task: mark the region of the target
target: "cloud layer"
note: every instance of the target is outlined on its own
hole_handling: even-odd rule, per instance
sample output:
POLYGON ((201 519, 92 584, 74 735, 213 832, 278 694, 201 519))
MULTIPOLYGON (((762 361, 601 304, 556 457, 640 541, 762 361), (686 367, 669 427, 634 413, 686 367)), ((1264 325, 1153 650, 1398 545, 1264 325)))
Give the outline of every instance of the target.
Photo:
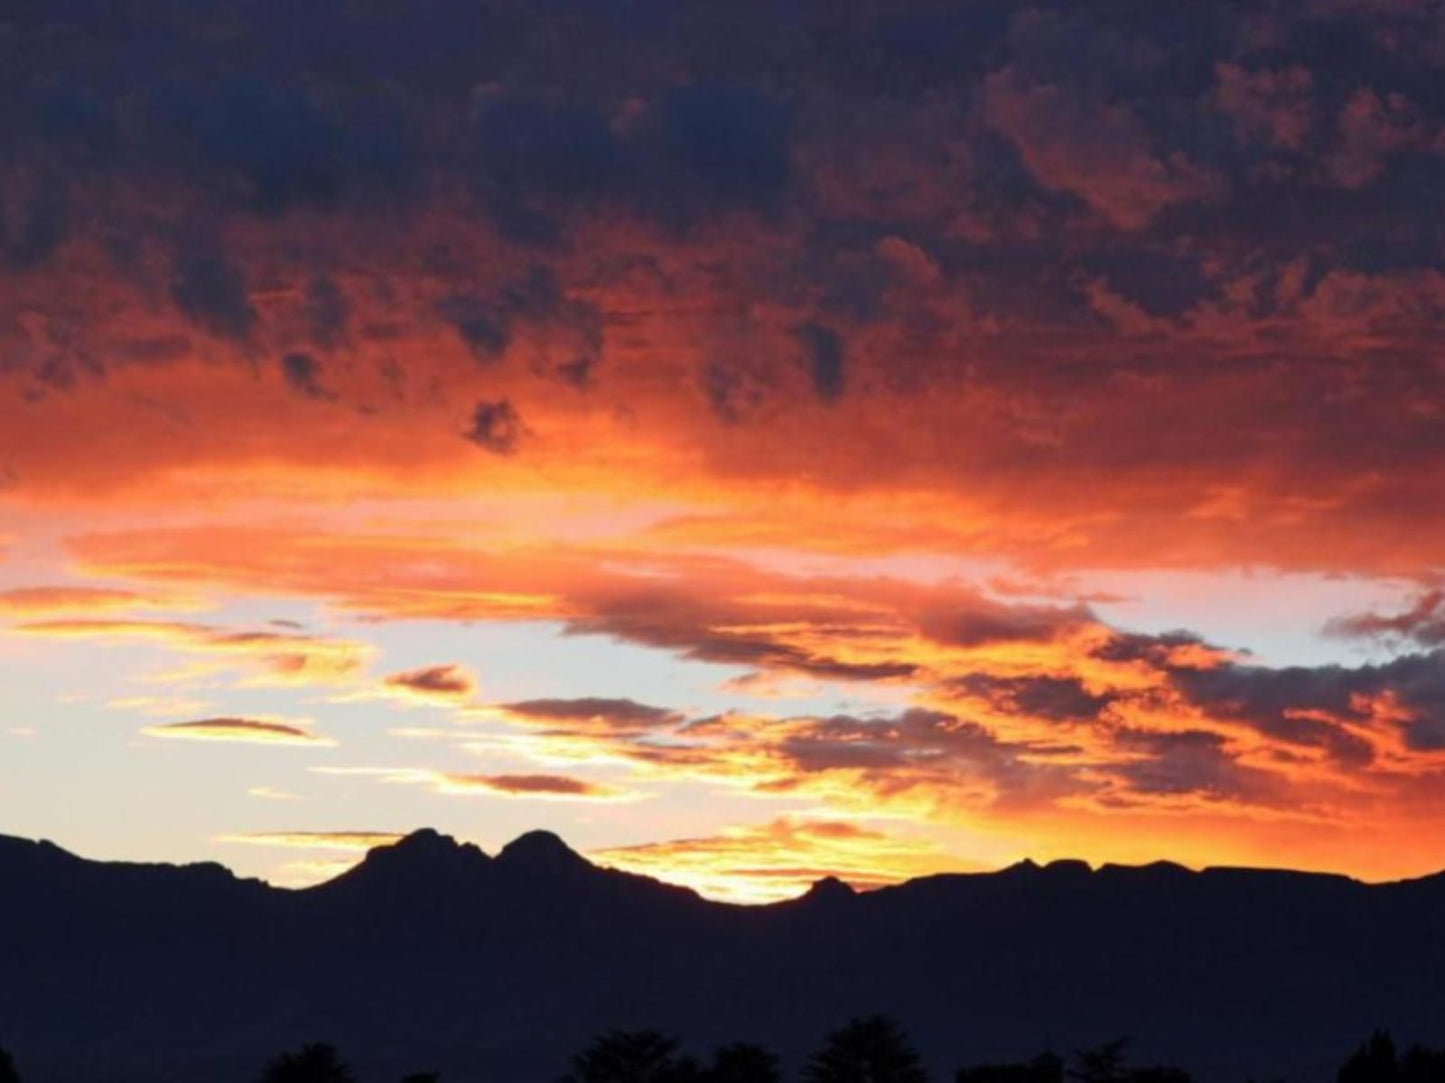
POLYGON ((28 687, 32 658, 173 655, 170 701, 124 691, 108 701, 173 714, 152 736, 317 745, 308 727, 269 719, 276 700, 432 711, 428 727, 359 727, 356 757, 329 776, 398 784, 416 798, 588 803, 619 840, 706 794, 717 816, 643 834, 695 841, 606 848, 631 868, 732 868, 686 874, 739 897, 825 869, 866 883, 867 855, 901 874, 937 857, 852 824, 871 811, 970 838, 984 851, 1259 862, 1274 856, 1376 876, 1444 865, 1445 661, 1440 576, 1445 543, 1445 369, 1436 340, 1445 302, 1445 14, 1438 3, 1138 4, 645 0, 613 5, 436 0, 408 8, 317 0, 277 22, 254 5, 30 5, 7 19, 0 47, 0 620, 28 687), (1338 614, 1325 630, 1330 662, 1270 666, 1245 643, 1121 620, 1118 603, 1081 587, 1107 571, 1176 600, 1185 580, 1241 570, 1409 601, 1338 614), (496 675, 475 625, 666 654, 681 673, 710 673, 731 706, 697 709, 664 681, 557 689, 546 657, 496 675), (309 622, 267 624, 261 600, 309 622))
POLYGON ((172 488, 195 476, 285 474, 365 489, 510 484, 539 467, 558 485, 722 498, 721 537, 783 525, 756 500, 760 486, 794 484, 816 542, 838 530, 815 519, 842 492, 887 515, 831 543, 1002 552, 1047 564, 1242 561, 1412 574, 1438 555, 1442 524, 1417 496, 1438 471, 1441 373, 1428 346, 1442 296, 1436 228, 1445 118, 1433 93, 1443 54, 1435 6, 1301 4, 1250 16, 1234 6, 1196 7, 1176 18, 1066 5, 837 4, 805 16, 761 4, 515 11, 457 1, 407 19, 325 3, 285 32, 236 5, 224 45, 169 8, 126 45, 141 50, 141 82, 122 97, 103 56, 115 28, 93 20, 58 35, 40 12, 16 19, 6 71, 5 298, 0 324, 8 488, 35 497, 172 488), (589 41, 587 76, 567 77, 567 42, 589 41))

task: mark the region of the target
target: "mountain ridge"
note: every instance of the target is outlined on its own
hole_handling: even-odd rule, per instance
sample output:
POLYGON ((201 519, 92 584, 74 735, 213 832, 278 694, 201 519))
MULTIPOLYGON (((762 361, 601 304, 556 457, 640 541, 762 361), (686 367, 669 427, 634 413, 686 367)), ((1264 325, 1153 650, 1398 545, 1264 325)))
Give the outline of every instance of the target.
MULTIPOLYGON (((297 888, 273 884, 263 878, 239 876, 222 862, 210 860, 174 862, 87 858, 50 840, 0 834, 0 862, 6 862, 26 847, 88 866, 139 871, 191 870, 211 876, 221 870, 238 883, 258 884, 280 892, 305 893, 340 881, 367 865, 397 868, 394 857, 426 855, 423 862, 452 858, 460 862, 473 859, 490 868, 535 869, 541 864, 553 865, 553 872, 570 865, 617 873, 690 894, 715 905, 764 908, 802 899, 834 882, 848 888, 850 895, 865 895, 890 891, 912 884, 943 880, 962 881, 994 877, 1035 875, 1133 876, 1142 875, 1289 877, 1305 880, 1354 884, 1369 889, 1445 881, 1445 870, 1385 881, 1368 881, 1343 873, 1262 865, 1209 865, 1193 868, 1164 858, 1138 864, 1105 862, 1095 865, 1078 858, 1056 858, 1042 863, 1027 857, 994 870, 946 871, 926 874, 875 887, 857 889, 835 874, 825 873, 795 897, 768 903, 737 903, 712 898, 681 884, 592 861, 550 830, 528 830, 490 854, 476 844, 425 826, 401 836, 394 842, 370 847, 359 864, 329 879, 297 888)), ((410 872, 419 871, 421 866, 411 859, 404 863, 410 872)))
POLYGON ((826 877, 798 898, 759 907, 714 901, 678 886, 590 863, 553 834, 529 832, 493 854, 426 829, 370 851, 356 867, 318 886, 291 890, 236 876, 221 866, 91 862, 50 843, 0 837, 0 1044, 24 1059, 27 1083, 177 1083, 197 1079, 244 1083, 275 1050, 324 1039, 345 1049, 363 1078, 398 1078, 418 1063, 444 1068, 449 1083, 552 1080, 565 1068, 565 1054, 609 1027, 658 1027, 691 1042, 764 1041, 795 1063, 827 1030, 853 1016, 883 1011, 901 1019, 941 1079, 961 1064, 1061 1052, 1132 1034, 1141 1058, 1187 1065, 1206 1083, 1256 1076, 1308 1082, 1328 1077, 1352 1044, 1378 1026, 1438 1045, 1445 1006, 1444 875, 1373 885, 1344 876, 1283 870, 1021 862, 996 872, 941 874, 863 892, 826 877))

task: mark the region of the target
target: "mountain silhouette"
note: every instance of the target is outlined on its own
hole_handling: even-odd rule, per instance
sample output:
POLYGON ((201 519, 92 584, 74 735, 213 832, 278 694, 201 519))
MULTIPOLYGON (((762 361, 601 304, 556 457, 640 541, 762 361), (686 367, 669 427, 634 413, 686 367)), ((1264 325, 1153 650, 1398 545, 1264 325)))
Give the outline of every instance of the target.
POLYGON ((448 1081, 543 1081, 562 1074, 568 1053, 606 1029, 655 1027, 703 1048, 741 1039, 771 1046, 794 1068, 840 1020, 879 1012, 899 1019, 938 1079, 962 1064, 1019 1060, 1045 1049, 1082 1048, 1126 1034, 1142 1060, 1187 1064, 1202 1080, 1327 1079, 1364 1033, 1388 1026, 1403 1040, 1440 1041, 1445 1009, 1445 875, 1376 886, 1337 876, 1226 868, 1195 872, 1167 863, 1136 867, 1022 863, 995 873, 933 876, 865 893, 829 878, 794 901, 754 908, 711 902, 686 889, 591 864, 551 833, 529 832, 494 855, 426 829, 372 852, 352 870, 312 889, 280 890, 212 864, 169 866, 86 861, 54 845, 0 836, 0 1040, 25 1066, 27 1083, 249 1081, 273 1051, 325 1041, 346 1049, 359 1078, 397 1078, 418 1062, 439 1067, 448 1081))

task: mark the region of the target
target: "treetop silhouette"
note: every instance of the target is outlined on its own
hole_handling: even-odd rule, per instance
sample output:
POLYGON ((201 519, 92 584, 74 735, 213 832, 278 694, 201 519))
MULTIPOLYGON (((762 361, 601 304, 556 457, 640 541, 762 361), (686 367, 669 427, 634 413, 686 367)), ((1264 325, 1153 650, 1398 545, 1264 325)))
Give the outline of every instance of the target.
POLYGON ((559 1083, 681 1083, 697 1078, 698 1070, 691 1060, 679 1055, 677 1042, 654 1030, 625 1031, 613 1030, 599 1037, 572 1059, 571 1070, 559 1083))
POLYGON ((1341 1067, 1337 1076, 1337 1083, 1445 1083, 1445 1049, 1430 1048, 1417 1044, 1411 1045, 1401 1057, 1391 1034, 1385 1031, 1377 1031, 1354 1051, 1341 1067))
POLYGON ((781 1083, 783 1077, 778 1059, 775 1054, 763 1047, 752 1043, 734 1043, 719 1048, 715 1051, 712 1064, 705 1074, 708 1083, 781 1083))
POLYGON ((283 1054, 272 1061, 259 1078, 258 1083, 355 1083, 355 1079, 347 1065, 340 1059, 335 1048, 328 1044, 316 1043, 307 1045, 296 1051, 283 1054))
POLYGON ((853 1020, 845 1026, 829 1034, 822 1049, 810 1060, 804 1070, 804 1079, 811 1083, 926 1083, 928 1077, 919 1055, 897 1022, 890 1017, 877 1015, 853 1020))

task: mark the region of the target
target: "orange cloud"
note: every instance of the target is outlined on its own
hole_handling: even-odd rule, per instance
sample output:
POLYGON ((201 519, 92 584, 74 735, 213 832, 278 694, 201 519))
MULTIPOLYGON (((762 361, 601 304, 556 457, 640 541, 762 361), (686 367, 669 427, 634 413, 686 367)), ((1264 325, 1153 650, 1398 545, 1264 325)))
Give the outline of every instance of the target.
POLYGON ((580 800, 613 801, 633 798, 637 796, 608 786, 571 777, 541 774, 502 774, 496 775, 446 774, 439 784, 440 792, 466 792, 477 790, 513 797, 531 797, 555 800, 580 800))
POLYGON ((1336 691, 1342 676, 1273 675, 1232 653, 1187 635, 1144 637, 1111 629, 1083 602, 1044 603, 991 595, 957 582, 789 574, 710 554, 607 547, 485 547, 436 536, 273 533, 263 546, 251 531, 228 529, 93 536, 77 544, 99 572, 157 576, 166 583, 322 596, 376 618, 519 619, 520 613, 489 598, 550 593, 549 607, 528 612, 560 621, 569 632, 604 635, 753 673, 758 684, 790 676, 887 692, 888 709, 832 719, 730 715, 709 722, 625 700, 538 700, 470 708, 466 717, 510 723, 519 733, 470 738, 474 747, 570 765, 596 756, 657 782, 688 779, 757 795, 807 797, 852 815, 881 800, 899 814, 944 821, 984 817, 998 821, 1066 803, 1101 819, 1147 809, 1172 822, 1182 807, 1259 820, 1287 815, 1340 820, 1362 786, 1398 790, 1401 764, 1434 771, 1430 723, 1438 662, 1343 675, 1362 694, 1396 690, 1410 721, 1359 711, 1336 691))
POLYGON ((257 670, 248 683, 259 685, 339 684, 353 680, 369 658, 373 649, 361 642, 274 631, 240 631, 196 623, 110 619, 56 619, 25 622, 11 627, 12 634, 61 639, 155 642, 185 653, 212 656, 225 665, 257 670))
POLYGON ((423 702, 455 702, 463 700, 473 694, 477 688, 477 681, 465 668, 454 664, 433 666, 390 674, 383 678, 382 685, 386 692, 423 702))
POLYGON ((1200 200, 1219 191, 1221 181, 1179 154, 1162 159, 1151 153, 1143 125, 1126 105, 1086 101, 1083 87, 1031 83, 1012 68, 992 73, 985 82, 985 110, 989 123, 1012 140, 1032 173, 1047 188, 1075 193, 1117 227, 1128 230, 1143 229, 1163 210, 1176 203, 1200 200))
MULTIPOLYGON (((410 138, 372 155, 373 86, 345 65, 317 64, 252 9, 233 11, 227 39, 276 60, 274 89, 324 136, 302 150, 260 118, 240 154, 178 132, 162 106, 180 87, 203 131, 231 131, 229 98, 201 79, 207 36, 181 34, 124 98, 90 94, 88 131, 107 133, 108 151, 61 169, 85 133, 28 127, 11 158, 0 241, 0 558, 13 576, 73 559, 77 583, 0 592, 6 633, 64 642, 152 643, 187 656, 180 680, 222 672, 248 686, 323 687, 334 702, 384 697, 454 709, 467 741, 525 759, 515 779, 596 759, 645 788, 690 783, 847 816, 868 811, 1118 854, 1138 844, 1181 856, 1288 854, 1377 871, 1441 862, 1442 605, 1431 591, 1445 547, 1445 382, 1437 345, 1445 284, 1435 249, 1442 103, 1415 90, 1438 81, 1439 44, 1407 2, 1274 5, 1264 53, 1236 49, 1262 32, 1237 4, 1184 4, 1180 22, 1121 18, 1115 5, 1025 5, 982 21, 972 5, 924 4, 940 57, 970 52, 979 63, 898 62, 894 5, 837 2, 792 20, 762 14, 720 54, 713 20, 678 19, 657 49, 632 49, 635 27, 578 5, 496 24, 500 73, 479 53, 438 70, 389 72, 385 111, 410 138), (704 719, 618 697, 476 704, 473 676, 445 665, 371 679, 363 641, 132 615, 191 608, 191 594, 251 600, 286 598, 364 621, 538 621, 719 667, 724 692, 777 702, 704 719), (1203 572, 1244 567, 1418 583, 1418 607, 1336 621, 1334 632, 1365 638, 1373 664, 1268 668, 1226 645, 1112 628, 1069 584, 1110 569, 1203 572), (581 42, 590 78, 559 96, 554 74, 581 42), (668 133, 700 116, 716 138, 707 154, 668 133), (801 693, 852 704, 832 716, 786 708, 801 693), (772 76, 778 55, 793 62, 785 94, 772 76)), ((53 68, 54 85, 89 86, 108 33, 57 35, 24 18, 9 31, 53 68)), ((319 40, 345 43, 363 25, 336 5, 319 40)), ((454 26, 434 18, 409 28, 440 51, 454 26)), ((458 786, 436 772, 393 773, 392 780, 458 786)), ((179 710, 123 696, 126 710, 179 710)))
MULTIPOLYGON (((1139 73, 1167 81, 1172 40, 1103 12, 1018 12, 994 29, 985 68, 914 73, 904 100, 853 70, 842 110, 836 78, 857 56, 818 56, 819 42, 869 40, 884 15, 843 6, 806 31, 775 25, 758 37, 819 58, 803 96, 755 85, 744 98, 758 121, 745 160, 767 164, 765 192, 728 200, 687 161, 651 175, 677 148, 647 144, 667 110, 706 92, 692 54, 617 66, 567 106, 596 126, 598 160, 577 171, 600 185, 563 192, 520 153, 472 153, 491 116, 505 130, 551 115, 550 65, 521 47, 506 79, 465 111, 437 111, 434 91, 394 84, 410 130, 433 133, 399 169, 436 179, 377 199, 348 197, 377 179, 353 162, 323 167, 349 196, 321 201, 223 163, 136 147, 67 180, 68 197, 99 215, 5 270, 3 422, 5 500, 38 508, 204 509, 207 520, 270 502, 299 508, 359 496, 397 503, 489 493, 559 493, 666 504, 725 539, 781 538, 796 551, 989 553, 1049 567, 1257 565, 1418 575, 1439 550, 1445 521, 1420 498, 1440 468, 1431 344, 1443 279, 1410 245, 1430 227, 1431 189, 1417 172, 1395 167, 1434 146, 1441 118, 1394 86, 1367 86, 1387 60, 1363 60, 1346 101, 1315 93, 1312 10, 1284 16, 1270 68, 1248 68, 1216 43, 1240 40, 1239 12, 1198 9, 1189 70, 1204 83, 1162 92, 1139 73), (1238 488, 1237 515, 1180 523, 1203 492, 1238 488), (107 232, 129 228, 138 275, 98 258, 107 232), (1304 196, 1323 208, 1305 219, 1274 212, 1304 196), (521 243, 522 217, 555 243, 521 243), (1199 139, 1222 124, 1237 138, 1199 139), (206 228, 181 227, 181 207, 206 228), (126 170, 147 160, 144 185, 126 170), (624 194, 629 179, 659 186, 624 194), (1376 355, 1420 360, 1381 366, 1376 355)), ((310 66, 318 110, 345 132, 357 86, 310 66)), ((143 87, 122 137, 165 138, 143 87)), ((1360 26, 1362 48, 1411 37, 1360 26)), ((183 50, 157 80, 194 71, 183 50)), ((767 64, 747 62, 732 76, 746 84, 767 64)), ((197 86, 197 110, 223 108, 197 86)))
POLYGON ((136 609, 188 611, 207 608, 205 603, 195 598, 163 593, 75 586, 47 586, 12 589, 0 592, 0 617, 27 618, 63 614, 88 614, 120 612, 136 609))
POLYGON ((542 699, 500 704, 477 709, 476 714, 482 717, 497 717, 510 722, 543 729, 557 735, 572 733, 626 733, 637 734, 675 727, 684 721, 684 716, 677 712, 636 702, 628 699, 583 698, 579 699, 542 699))
POLYGON ((373 848, 392 845, 403 837, 401 833, 366 831, 293 831, 289 832, 265 832, 221 835, 216 838, 217 842, 269 847, 329 851, 366 852, 373 848))

